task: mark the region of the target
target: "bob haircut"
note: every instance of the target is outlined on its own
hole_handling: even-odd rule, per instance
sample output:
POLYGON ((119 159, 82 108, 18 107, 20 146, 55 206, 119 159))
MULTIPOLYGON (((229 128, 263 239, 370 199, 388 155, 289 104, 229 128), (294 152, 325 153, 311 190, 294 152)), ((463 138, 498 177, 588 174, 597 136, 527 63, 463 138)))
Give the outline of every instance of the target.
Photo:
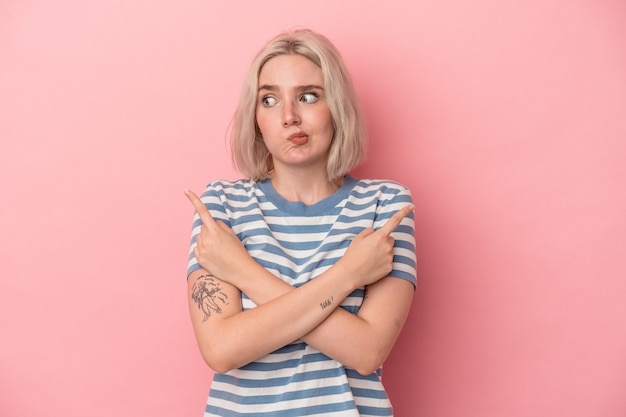
POLYGON ((260 72, 266 62, 277 56, 295 54, 304 56, 321 68, 325 91, 334 127, 334 134, 326 163, 328 180, 333 180, 347 173, 358 165, 365 159, 367 139, 365 126, 351 80, 339 52, 327 38, 308 29, 301 29, 283 33, 275 37, 261 50, 253 61, 244 81, 238 106, 233 119, 230 135, 232 159, 236 168, 250 179, 256 181, 268 179, 273 166, 270 154, 265 145, 256 121, 256 108, 258 101, 258 83, 260 72))

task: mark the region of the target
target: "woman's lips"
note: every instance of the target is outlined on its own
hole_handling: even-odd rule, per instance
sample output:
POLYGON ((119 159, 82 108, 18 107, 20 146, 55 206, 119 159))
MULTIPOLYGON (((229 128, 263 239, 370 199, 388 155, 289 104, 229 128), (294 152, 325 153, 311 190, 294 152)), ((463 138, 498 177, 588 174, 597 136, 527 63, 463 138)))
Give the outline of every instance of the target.
POLYGON ((309 138, 306 134, 302 132, 298 132, 291 135, 287 139, 296 145, 303 145, 307 143, 309 138))

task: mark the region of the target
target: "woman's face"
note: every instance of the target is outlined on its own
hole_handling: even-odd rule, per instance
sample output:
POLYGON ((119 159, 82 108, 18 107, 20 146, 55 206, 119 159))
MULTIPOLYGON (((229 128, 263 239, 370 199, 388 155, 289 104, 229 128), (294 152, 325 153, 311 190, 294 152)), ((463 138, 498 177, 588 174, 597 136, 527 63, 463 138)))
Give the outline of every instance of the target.
POLYGON ((325 169, 325 164, 334 132, 332 118, 328 105, 321 69, 306 57, 299 55, 281 55, 271 59, 263 66, 259 75, 259 87, 256 108, 256 119, 265 144, 272 157, 275 171, 287 168, 325 169))

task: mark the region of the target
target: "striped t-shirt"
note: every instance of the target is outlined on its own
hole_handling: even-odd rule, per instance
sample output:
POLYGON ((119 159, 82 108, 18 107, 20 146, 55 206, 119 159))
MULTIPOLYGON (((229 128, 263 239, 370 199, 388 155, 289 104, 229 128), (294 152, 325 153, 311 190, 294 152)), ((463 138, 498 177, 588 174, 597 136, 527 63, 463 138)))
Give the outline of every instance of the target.
MULTIPOLYGON (((254 259, 276 276, 296 287, 302 285, 318 276, 334 264, 344 254, 352 239, 366 227, 378 228, 397 211, 412 201, 409 189, 395 182, 379 180, 358 180, 348 175, 343 184, 334 194, 313 205, 287 201, 275 191, 270 181, 217 181, 209 184, 201 199, 214 217, 223 221, 234 231, 254 259)), ((381 370, 364 377, 299 340, 242 367, 223 374, 215 373, 205 411, 205 416, 233 417, 238 416, 393 416, 392 408, 381 381, 381 370)), ((416 268, 413 214, 409 214, 391 235, 395 240, 393 270, 390 275, 416 283, 416 268)), ((356 315, 364 299, 365 288, 358 288, 341 303, 341 307, 356 315)), ((188 268, 188 274, 200 268, 193 254, 195 238, 200 229, 201 223, 196 213, 194 219, 188 268)), ((257 306, 242 293, 243 310, 257 306)))

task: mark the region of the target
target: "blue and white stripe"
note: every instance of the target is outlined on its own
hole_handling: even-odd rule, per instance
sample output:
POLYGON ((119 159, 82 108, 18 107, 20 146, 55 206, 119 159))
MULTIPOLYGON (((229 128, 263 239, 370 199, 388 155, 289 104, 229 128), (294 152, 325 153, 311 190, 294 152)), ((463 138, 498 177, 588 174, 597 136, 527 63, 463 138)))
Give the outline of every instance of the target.
MULTIPOLYGON (((409 190, 396 182, 380 180, 357 180, 347 175, 344 184, 336 193, 314 205, 286 201, 276 192, 269 181, 255 182, 246 180, 212 182, 200 198, 214 217, 228 224, 241 240, 252 257, 268 270, 293 286, 300 286, 320 275, 342 257, 352 239, 366 227, 378 228, 398 210, 412 201, 409 190)), ((391 405, 382 385, 379 371, 367 376, 358 374, 301 341, 297 341, 241 368, 224 374, 215 374, 208 400, 205 416, 233 417, 238 416, 393 416, 391 405)), ((416 268, 413 214, 405 218, 392 235, 395 240, 393 271, 390 275, 416 283, 416 268)), ((356 315, 364 299, 364 287, 356 290, 342 302, 341 306, 356 315)), ((193 254, 196 235, 199 231, 201 223, 197 214, 194 218, 189 256, 188 274, 200 268, 193 254)), ((243 309, 250 309, 257 306, 242 293, 243 309)))

